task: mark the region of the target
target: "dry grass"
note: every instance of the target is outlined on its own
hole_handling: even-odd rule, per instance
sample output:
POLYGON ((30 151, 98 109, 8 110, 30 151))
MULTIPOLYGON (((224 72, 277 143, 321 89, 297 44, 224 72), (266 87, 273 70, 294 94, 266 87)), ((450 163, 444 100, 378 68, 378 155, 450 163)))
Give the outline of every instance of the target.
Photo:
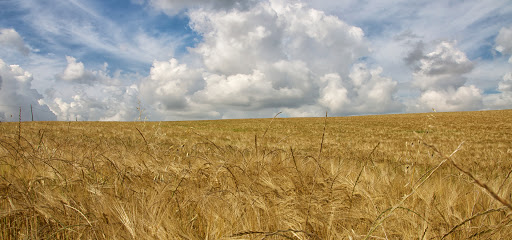
POLYGON ((392 115, 332 118, 273 119, 261 119, 183 122, 110 123, 84 122, 29 122, 0 124, 0 239, 444 239, 507 239, 512 233, 512 211, 505 205, 512 200, 512 110, 500 111, 392 115))

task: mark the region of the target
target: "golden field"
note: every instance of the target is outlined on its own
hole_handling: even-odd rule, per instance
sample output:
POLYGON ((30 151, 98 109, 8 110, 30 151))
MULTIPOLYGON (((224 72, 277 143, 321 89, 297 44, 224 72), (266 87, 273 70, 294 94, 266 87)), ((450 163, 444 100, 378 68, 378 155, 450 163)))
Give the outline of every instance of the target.
POLYGON ((288 118, 174 122, 40 122, 0 123, 0 239, 509 239, 512 235, 512 176, 512 110, 472 112, 408 114, 348 117, 288 118))

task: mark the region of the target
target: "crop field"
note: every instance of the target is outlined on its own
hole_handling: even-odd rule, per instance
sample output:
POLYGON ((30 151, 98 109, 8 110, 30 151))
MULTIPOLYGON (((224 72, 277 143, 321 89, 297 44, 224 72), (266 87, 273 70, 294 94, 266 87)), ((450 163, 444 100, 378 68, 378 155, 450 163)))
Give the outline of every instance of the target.
POLYGON ((283 118, 174 122, 28 122, 0 123, 0 239, 509 239, 512 231, 512 110, 471 112, 407 114, 347 117, 283 118))

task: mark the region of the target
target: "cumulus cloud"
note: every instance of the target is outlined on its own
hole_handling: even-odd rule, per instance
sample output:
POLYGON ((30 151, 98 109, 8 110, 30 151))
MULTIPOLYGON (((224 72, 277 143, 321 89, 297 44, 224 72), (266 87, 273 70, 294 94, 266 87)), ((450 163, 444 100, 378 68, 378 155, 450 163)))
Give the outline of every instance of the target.
POLYGON ((30 48, 27 47, 23 39, 18 33, 18 32, 11 28, 0 28, 0 47, 8 49, 9 48, 11 48, 15 49, 21 53, 26 56, 30 53, 30 48))
MULTIPOLYGON (((428 111, 433 107, 440 111, 467 110, 486 108, 508 108, 512 107, 511 76, 506 60, 512 63, 512 28, 503 8, 508 5, 503 1, 492 4, 465 2, 452 3, 425 1, 412 4, 408 1, 364 1, 254 0, 130 0, 145 7, 144 11, 153 8, 170 16, 138 11, 133 6, 105 11, 106 5, 66 1, 51 7, 39 1, 29 0, 6 6, 20 8, 24 14, 4 19, 24 23, 31 36, 25 40, 37 40, 40 51, 33 49, 14 29, 0 29, 0 59, 21 65, 36 76, 31 88, 37 88, 45 97, 33 95, 43 106, 46 102, 61 120, 132 120, 137 118, 137 99, 141 100, 151 120, 165 120, 200 118, 268 117, 282 110, 288 116, 321 116, 327 111, 332 115, 402 112, 405 108, 399 101, 407 102, 408 111, 428 111), (132 76, 120 71, 111 74, 108 63, 101 67, 101 57, 117 68, 140 73, 145 76, 132 76), (443 42, 439 39, 459 39, 460 43, 443 42), (499 32, 493 44, 488 41, 499 32)), ((9 78, 4 73, 0 79, 1 86, 9 78)))
POLYGON ((136 85, 126 86, 128 87, 110 86, 102 85, 100 91, 95 93, 93 89, 87 89, 83 91, 76 92, 69 100, 61 97, 56 97, 47 103, 51 109, 57 116, 58 120, 71 121, 77 120, 82 121, 130 121, 137 120, 137 116, 138 112, 136 108, 137 107, 138 89, 136 85))
POLYGON ((274 1, 262 2, 248 11, 235 11, 225 12, 198 10, 190 12, 191 25, 194 30, 203 36, 203 42, 193 50, 202 57, 205 65, 211 70, 226 74, 239 73, 250 74, 253 69, 266 62, 276 62, 280 60, 297 60, 305 62, 312 71, 348 71, 355 60, 367 54, 369 50, 364 38, 364 33, 360 28, 346 24, 337 17, 328 15, 321 11, 309 8, 305 4, 274 1))
MULTIPOLYGON (((149 76, 140 83, 141 94, 146 102, 152 105, 153 115, 166 116, 204 118, 218 117, 257 116, 261 113, 268 113, 284 111, 290 116, 318 116, 317 113, 328 111, 335 115, 362 113, 400 112, 403 107, 393 96, 396 91, 396 81, 382 76, 383 69, 379 67, 369 69, 359 60, 366 56, 370 51, 363 32, 360 28, 348 24, 337 18, 298 2, 272 0, 249 4, 246 8, 232 7, 229 11, 218 8, 192 8, 188 10, 191 28, 202 36, 202 40, 194 48, 189 48, 190 54, 187 59, 191 65, 181 62, 174 58, 169 61, 154 61, 149 76)), ((166 4, 178 4, 180 1, 162 1, 166 4)))
POLYGON ((505 74, 502 79, 499 83, 498 88, 499 93, 486 96, 484 99, 486 107, 492 109, 503 109, 512 108, 512 72, 508 72, 510 73, 505 74))
POLYGON ((65 69, 64 72, 56 76, 59 78, 66 81, 72 81, 82 83, 90 83, 95 80, 95 77, 93 73, 89 71, 86 72, 85 69, 84 64, 81 62, 76 62, 76 60, 74 57, 66 56, 66 59, 68 64, 65 69))
POLYGON ((438 111, 457 111, 478 110, 482 108, 483 106, 481 90, 472 85, 469 86, 462 86, 458 88, 449 88, 445 90, 427 90, 422 93, 417 103, 416 108, 422 111, 429 111, 430 109, 434 109, 438 111))
MULTIPOLYGON (((154 0, 149 3, 169 13, 186 8, 192 30, 201 36, 200 42, 189 48, 189 52, 179 60, 175 58, 165 61, 155 58, 148 75, 137 79, 133 84, 123 84, 126 76, 121 73, 110 74, 107 63, 101 69, 92 69, 75 57, 66 56, 66 65, 55 77, 57 85, 45 92, 45 101, 60 120, 135 120, 138 115, 136 108, 137 100, 141 100, 150 119, 160 119, 164 120, 239 117, 268 117, 279 111, 285 111, 288 116, 319 116, 328 111, 333 115, 400 112, 404 106, 394 97, 398 83, 386 75, 381 67, 368 63, 364 60, 371 51, 362 29, 344 22, 337 17, 312 8, 301 2, 273 0, 265 1, 227 1, 209 2, 201 8, 192 7, 205 1, 172 1, 154 0)), ((429 59, 426 55, 421 61, 429 59)))
POLYGON ((360 63, 354 65, 349 76, 349 80, 343 81, 341 77, 337 74, 327 74, 320 79, 324 85, 320 90, 320 96, 319 101, 320 105, 325 107, 332 113, 336 114, 349 113, 349 114, 366 113, 399 112, 403 106, 393 96, 396 91, 397 82, 385 77, 381 77, 382 68, 368 69, 365 64, 360 63))
POLYGON ((338 74, 333 73, 327 74, 320 79, 325 85, 321 90, 321 96, 318 101, 321 105, 326 107, 331 112, 338 112, 344 109, 349 105, 351 101, 348 95, 348 91, 343 85, 341 77, 338 74))
POLYGON ((34 120, 42 121, 47 120, 56 120, 56 116, 43 101, 43 96, 36 90, 30 87, 33 80, 32 74, 26 71, 17 65, 8 65, 0 58, 0 121, 18 121, 19 109, 21 108, 22 112, 21 113, 22 121, 28 121, 32 119, 30 109, 32 105, 34 115, 34 120))
POLYGON ((58 120, 86 120, 93 121, 102 120, 111 121, 136 120, 138 115, 137 106, 139 98, 139 86, 136 84, 125 84, 131 81, 131 77, 117 70, 113 75, 109 72, 107 63, 104 64, 101 69, 93 70, 87 69, 84 64, 73 57, 66 56, 67 64, 62 73, 56 75, 56 78, 59 82, 57 89, 53 88, 47 89, 45 93, 46 97, 45 102, 56 115, 58 120))
MULTIPOLYGON (((203 88, 191 94, 190 98, 172 94, 190 102, 211 106, 223 114, 229 114, 229 109, 252 111, 275 108, 298 109, 304 106, 316 106, 312 108, 326 108, 337 114, 365 111, 376 112, 395 111, 401 107, 392 97, 396 83, 388 78, 379 77, 382 69, 371 70, 368 78, 354 80, 359 82, 357 86, 351 83, 347 85, 341 82, 341 78, 348 78, 352 65, 369 52, 363 31, 359 28, 345 23, 338 18, 308 7, 304 4, 278 1, 264 1, 245 11, 237 9, 228 12, 201 9, 191 10, 189 14, 192 28, 203 37, 203 41, 190 51, 203 62, 202 77, 195 82, 195 86, 203 82, 203 88), (383 107, 377 102, 391 103, 383 107), (355 104, 350 107, 344 107, 345 103, 355 104), (371 94, 371 98, 365 98, 365 94, 371 94), (346 99, 339 98, 346 95, 346 99)), ((154 92, 160 90, 164 82, 153 86, 154 92)), ((175 82, 170 78, 166 78, 165 82, 175 82)), ((152 71, 159 67, 154 64, 152 71)))
POLYGON ((381 76, 383 69, 379 67, 374 69, 369 69, 363 64, 356 64, 353 68, 349 76, 352 80, 354 105, 352 112, 357 113, 371 113, 394 112, 399 112, 402 108, 402 104, 397 101, 394 97, 396 90, 397 82, 392 80, 391 78, 381 76))
POLYGON ((284 57, 281 48, 281 43, 283 31, 283 27, 278 24, 276 14, 271 7, 266 4, 262 4, 250 11, 239 11, 223 12, 203 10, 203 9, 190 12, 191 23, 190 24, 195 31, 202 35, 203 40, 198 47, 192 49, 203 61, 205 66, 211 71, 223 74, 250 74, 254 68, 263 63, 268 62, 273 62, 284 57))
POLYGON ((413 84, 421 89, 421 95, 413 105, 408 107, 413 111, 427 111, 433 108, 439 111, 448 111, 477 110, 483 107, 481 90, 473 85, 465 86, 467 80, 464 74, 471 72, 474 66, 464 53, 455 47, 455 43, 443 41, 436 45, 435 49, 431 52, 417 58, 417 68, 413 74, 413 84))
POLYGON ((108 68, 108 64, 104 62, 103 68, 95 71, 93 70, 87 70, 82 62, 77 62, 76 58, 70 56, 66 56, 67 65, 63 72, 56 75, 57 79, 72 83, 77 83, 84 84, 93 85, 98 82, 106 84, 120 84, 120 81, 117 79, 109 76, 108 68))
POLYGON ((467 79, 462 75, 469 72, 473 69, 473 64, 466 56, 463 52, 455 48, 453 43, 449 42, 442 42, 437 45, 435 50, 423 56, 419 61, 419 69, 412 74, 416 85, 420 87, 423 90, 427 90, 432 89, 437 90, 441 90, 449 88, 457 88, 463 86, 467 79))
POLYGON ((240 109, 253 110, 276 107, 295 106, 307 100, 304 90, 294 87, 288 88, 287 86, 274 88, 273 83, 265 73, 259 70, 255 70, 250 74, 237 74, 226 76, 227 75, 205 74, 206 88, 194 94, 194 99, 203 103, 210 103, 216 106, 232 107, 240 109))
POLYGON ((185 64, 179 64, 178 60, 173 58, 169 61, 155 61, 150 71, 150 75, 141 81, 140 86, 141 93, 145 101, 149 104, 153 104, 157 105, 157 108, 162 110, 181 109, 187 108, 189 104, 189 96, 200 88, 203 82, 201 69, 191 69, 185 64))

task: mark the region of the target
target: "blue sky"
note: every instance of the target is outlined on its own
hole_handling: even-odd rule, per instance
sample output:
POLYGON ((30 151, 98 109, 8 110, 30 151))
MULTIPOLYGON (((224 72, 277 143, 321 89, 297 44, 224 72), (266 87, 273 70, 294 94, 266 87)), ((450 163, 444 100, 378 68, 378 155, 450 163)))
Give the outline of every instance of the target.
POLYGON ((332 116, 417 112, 482 110, 512 108, 512 4, 508 1, 397 1, 375 0, 362 1, 292 0, 218 0, 136 0, 128 1, 28 0, 24 1, 2 0, 0 7, 0 121, 16 121, 21 106, 23 120, 29 120, 30 104, 35 108, 35 120, 95 120, 132 121, 139 118, 138 105, 144 108, 143 116, 151 120, 172 120, 271 117, 278 111, 289 117, 321 116, 327 111, 332 116))

